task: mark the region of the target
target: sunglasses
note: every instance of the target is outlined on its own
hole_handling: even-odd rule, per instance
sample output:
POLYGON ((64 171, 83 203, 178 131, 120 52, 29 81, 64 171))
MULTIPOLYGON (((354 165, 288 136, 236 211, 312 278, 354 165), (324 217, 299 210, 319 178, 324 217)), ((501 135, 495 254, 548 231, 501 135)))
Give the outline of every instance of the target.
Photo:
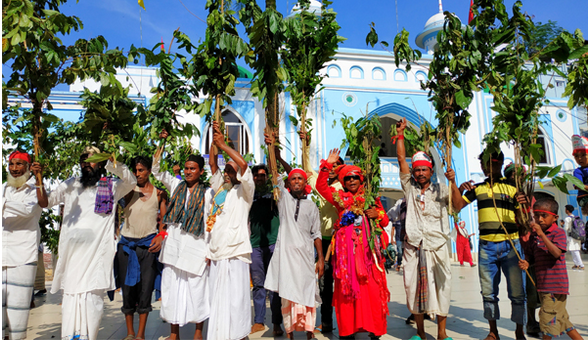
POLYGON ((362 178, 358 175, 354 175, 352 176, 345 176, 344 179, 345 183, 347 181, 353 180, 351 179, 355 180, 359 180, 362 178))

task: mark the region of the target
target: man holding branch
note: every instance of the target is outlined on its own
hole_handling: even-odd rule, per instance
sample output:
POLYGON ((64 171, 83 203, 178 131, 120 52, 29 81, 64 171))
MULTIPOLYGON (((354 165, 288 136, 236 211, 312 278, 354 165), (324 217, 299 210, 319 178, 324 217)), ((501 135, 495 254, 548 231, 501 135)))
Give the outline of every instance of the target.
POLYGON ((209 162, 212 174, 210 182, 215 194, 210 212, 207 219, 207 231, 209 231, 209 248, 208 257, 211 261, 210 270, 211 311, 208 329, 208 339, 221 340, 235 340, 244 338, 250 333, 251 329, 250 273, 249 268, 252 250, 249 233, 249 211, 253 202, 255 187, 252 173, 243 157, 235 150, 227 145, 218 123, 216 120, 213 124, 213 144, 210 149, 209 162), (226 164, 223 176, 217 164, 217 149, 227 154, 232 159, 226 164))
POLYGON ((508 295, 512 305, 511 320, 516 323, 516 339, 525 339, 523 328, 526 317, 525 272, 521 272, 518 264, 520 259, 521 249, 517 221, 520 217, 519 204, 528 203, 525 195, 517 192, 516 188, 506 179, 502 175, 502 168, 504 160, 504 153, 491 153, 489 160, 484 161, 482 152, 479 157, 484 174, 488 177, 485 181, 474 185, 470 182, 464 182, 457 191, 452 192, 453 205, 457 213, 473 201, 478 200, 479 244, 479 272, 481 288, 484 304, 484 317, 489 321, 490 331, 485 340, 499 340, 497 321, 500 317, 498 302, 500 272, 504 273, 507 281, 508 295), (462 197, 461 193, 463 190, 467 191, 462 197))
MULTIPOLYGON (((103 297, 105 292, 116 289, 113 271, 113 266, 116 250, 115 227, 116 203, 135 187, 137 182, 132 172, 123 163, 114 164, 114 159, 97 163, 88 160, 92 155, 100 153, 98 148, 93 146, 86 148, 80 158, 81 178, 73 177, 65 181, 49 194, 44 189, 36 191, 40 207, 51 207, 63 203, 65 207, 58 248, 59 258, 56 266, 51 293, 56 294, 59 290, 63 290, 62 309, 62 339, 80 338, 93 340, 97 338, 104 305, 103 297), (107 170, 119 178, 102 177, 107 170)), ((42 174, 41 164, 34 162, 31 168, 35 175, 42 174)))
MULTIPOLYGON (((421 151, 414 154, 412 158, 412 172, 407 162, 404 141, 404 131, 407 125, 407 121, 404 117, 396 126, 397 134, 397 154, 400 170, 400 178, 407 204, 407 209, 405 226, 406 234, 405 248, 403 253, 404 283, 407 299, 407 305, 415 320, 417 327, 417 335, 413 336, 410 340, 426 339, 424 324, 424 314, 437 315, 438 332, 437 339, 450 339, 446 332, 446 324, 451 295, 451 273, 449 251, 447 244, 450 230, 447 210, 449 202, 450 189, 443 183, 432 183, 431 178, 433 174, 433 163, 429 155, 421 151)), ((452 193, 457 191, 454 171, 449 167, 444 175, 450 181, 452 193)))

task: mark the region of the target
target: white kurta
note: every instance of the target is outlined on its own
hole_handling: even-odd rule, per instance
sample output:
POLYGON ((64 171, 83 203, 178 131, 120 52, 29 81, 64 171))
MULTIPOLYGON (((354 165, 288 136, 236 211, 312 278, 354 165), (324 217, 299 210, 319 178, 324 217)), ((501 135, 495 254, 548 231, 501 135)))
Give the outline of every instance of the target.
MULTIPOLYGON (((181 229, 181 224, 168 224, 168 235, 163 243, 159 261, 164 264, 171 265, 181 270, 197 275, 202 275, 206 265, 206 258, 208 254, 208 246, 206 240, 206 232, 198 237, 181 229)), ((167 172, 160 172, 160 167, 159 162, 154 159, 152 168, 152 172, 155 178, 165 185, 172 196, 177 186, 183 181, 167 172)), ((205 194, 205 199, 203 221, 205 222, 209 213, 212 199, 214 195, 214 191, 209 187, 205 194)), ((188 198, 184 204, 188 205, 188 198)), ((187 197, 189 197, 189 191, 187 197)))
POLYGON ((321 239, 320 218, 319 210, 313 201, 309 199, 295 199, 284 187, 284 183, 281 178, 278 183, 281 195, 278 201, 278 207, 280 219, 280 226, 274 252, 270 262, 264 286, 267 289, 278 293, 281 298, 309 307, 315 307, 315 302, 321 303, 316 291, 314 244, 315 239, 321 239))
MULTIPOLYGON (((223 209, 221 214, 217 216, 216 221, 210 234, 209 249, 209 258, 216 261, 233 258, 237 258, 247 263, 251 263, 251 255, 252 249, 250 240, 249 221, 249 211, 253 202, 255 187, 251 170, 248 167, 242 177, 239 171, 236 176, 240 183, 233 186, 227 194, 223 209)), ((219 191, 224 183, 224 179, 222 174, 219 169, 210 179, 212 189, 216 192, 219 191)))
MULTIPOLYGON (((50 207, 64 202, 64 214, 58 249, 59 255, 55 271, 51 292, 56 293, 61 289, 68 294, 75 294, 100 290, 115 290, 115 284, 113 269, 113 262, 116 251, 115 228, 115 211, 110 214, 98 214, 94 212, 97 188, 96 186, 84 188, 78 178, 70 178, 58 186, 48 197, 50 207)), ((105 169, 121 179, 113 179, 113 191, 115 203, 136 186, 136 178, 123 163, 117 163, 116 169, 109 160, 105 169)))
POLYGON ((5 184, 3 185, 2 206, 2 267, 13 267, 23 265, 29 263, 37 262, 38 256, 38 250, 40 238, 39 219, 43 210, 38 204, 35 185, 35 178, 31 177, 25 184, 18 189, 5 184))
POLYGON ((39 220, 42 210, 37 201, 35 185, 35 178, 31 177, 26 183, 19 188, 15 188, 4 183, 2 190, 2 284, 2 304, 3 318, 2 330, 12 339, 25 339, 30 307, 30 301, 32 294, 38 256, 38 248, 40 239, 39 220))
MULTIPOLYGON (((207 319, 210 315, 209 276, 206 259, 208 252, 206 231, 199 237, 182 229, 181 224, 169 223, 167 229, 168 235, 162 245, 159 261, 165 265, 162 274, 162 305, 160 315, 163 319, 172 324, 178 324, 180 327, 188 323, 198 323, 207 319)), ((156 179, 163 183, 172 195, 177 187, 182 181, 169 173, 160 171, 159 161, 154 158, 152 172, 156 179)), ((203 224, 206 220, 214 193, 212 189, 208 188, 205 193, 203 224)), ((186 194, 185 207, 188 205, 190 193, 186 194)))

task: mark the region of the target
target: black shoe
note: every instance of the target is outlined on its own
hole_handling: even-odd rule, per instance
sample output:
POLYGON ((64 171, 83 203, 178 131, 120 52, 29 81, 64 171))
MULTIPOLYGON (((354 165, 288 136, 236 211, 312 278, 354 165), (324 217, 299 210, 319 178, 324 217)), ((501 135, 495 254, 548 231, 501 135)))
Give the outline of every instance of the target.
POLYGON ((407 325, 412 324, 414 324, 414 314, 411 314, 406 320, 405 322, 407 325))
POLYGON ((43 290, 40 290, 34 294, 34 296, 39 297, 44 295, 48 292, 47 291, 46 289, 41 289, 43 290))

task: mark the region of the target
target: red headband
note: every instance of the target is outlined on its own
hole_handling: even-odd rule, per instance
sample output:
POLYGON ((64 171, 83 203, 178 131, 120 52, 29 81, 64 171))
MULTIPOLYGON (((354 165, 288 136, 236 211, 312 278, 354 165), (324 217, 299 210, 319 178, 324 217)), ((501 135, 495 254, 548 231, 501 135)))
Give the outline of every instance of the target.
POLYGON ((15 158, 17 159, 21 159, 29 163, 30 165, 31 161, 31 158, 29 154, 27 153, 16 150, 12 153, 11 153, 9 157, 9 161, 15 158))
POLYGON ((341 165, 335 169, 336 174, 337 172, 338 179, 343 185, 344 181, 344 177, 352 175, 356 175, 360 177, 360 180, 363 184, 364 178, 361 168, 357 166, 353 165, 341 165))
MULTIPOLYGON (((305 171, 299 168, 297 168, 291 170, 288 176, 288 181, 290 181, 294 174, 300 174, 306 181, 307 179, 307 175, 305 171)), ((307 184, 305 188, 304 189, 304 194, 307 195, 311 193, 313 191, 312 190, 311 186, 307 184)), ((289 187, 288 186, 288 191, 291 191, 289 187)))
POLYGON ((305 171, 299 168, 296 168, 291 170, 288 176, 288 180, 292 180, 291 179, 294 174, 298 174, 302 175, 302 176, 306 181, 307 179, 307 175, 305 171))
POLYGON ((412 164, 413 168, 415 168, 419 166, 426 166, 432 169, 433 167, 432 162, 431 162, 424 160, 417 160, 419 161, 414 161, 412 164))
POLYGON ((549 211, 541 210, 537 209, 533 209, 534 212, 541 212, 546 213, 553 216, 557 216, 558 215, 554 213, 549 211))

